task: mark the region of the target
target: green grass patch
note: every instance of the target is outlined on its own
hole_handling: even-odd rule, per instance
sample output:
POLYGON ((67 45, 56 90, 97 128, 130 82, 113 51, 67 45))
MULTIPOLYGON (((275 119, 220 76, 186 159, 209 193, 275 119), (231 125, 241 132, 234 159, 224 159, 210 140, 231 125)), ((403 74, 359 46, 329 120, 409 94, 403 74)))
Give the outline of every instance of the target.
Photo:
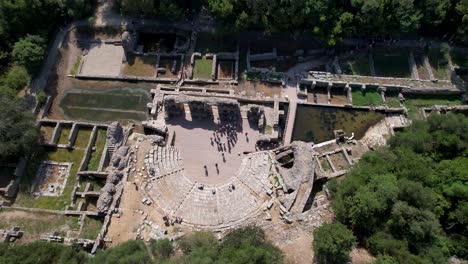
POLYGON ((362 55, 357 57, 353 59, 347 60, 343 63, 341 64, 341 68, 344 74, 355 75, 369 76, 370 74, 370 69, 368 55, 366 54, 367 55, 362 55))
POLYGON ((429 51, 428 56, 434 76, 437 79, 448 79, 449 75, 448 54, 445 54, 439 50, 437 50, 433 49, 429 51))
POLYGON ((104 148, 106 141, 106 130, 104 129, 99 129, 98 132, 97 138, 94 146, 95 150, 91 153, 91 157, 88 163, 87 170, 90 171, 97 171, 99 166, 99 164, 104 148))
POLYGON ((74 145, 76 148, 86 148, 89 142, 92 131, 92 128, 88 127, 79 127, 78 130, 77 135, 75 140, 74 145))
POLYGON ((206 57, 202 57, 201 59, 197 59, 195 60, 194 71, 194 78, 197 79, 202 79, 207 80, 211 79, 212 64, 212 60, 210 59, 206 59, 206 57))
POLYGON ((91 179, 87 177, 81 177, 80 182, 80 186, 79 191, 84 191, 87 184, 88 183, 92 183, 93 187, 92 190, 94 191, 98 191, 102 189, 102 187, 106 184, 105 179, 95 178, 97 179, 91 179))
POLYGON ((60 130, 60 134, 58 142, 58 144, 64 144, 64 145, 68 144, 68 139, 71 131, 71 127, 69 126, 62 126, 60 130))
POLYGON ((398 108, 402 107, 400 105, 399 99, 396 97, 386 97, 386 105, 392 108, 398 108))
POLYGON ((366 89, 362 91, 358 88, 352 90, 352 95, 353 105, 356 106, 364 106, 377 105, 381 105, 382 103, 382 99, 380 93, 373 89, 366 89))
POLYGON ((41 125, 40 129, 40 133, 41 139, 45 142, 51 142, 55 128, 55 125, 43 124, 45 125, 41 125))
POLYGON ((459 96, 436 96, 438 97, 430 96, 420 96, 416 97, 411 97, 406 99, 404 105, 408 110, 408 115, 410 119, 415 119, 419 118, 418 113, 420 108, 433 106, 436 105, 447 105, 449 106, 462 105, 462 101, 461 101, 459 96))
POLYGON ((75 63, 71 71, 70 72, 71 75, 77 75, 78 73, 79 68, 81 64, 82 56, 80 55, 78 55, 75 63))
POLYGON ((408 59, 409 53, 407 50, 403 49, 394 50, 380 49, 376 49, 373 53, 374 65, 377 76, 389 77, 410 78, 411 76, 408 59))
POLYGON ((4 208, 6 209, 0 209, 0 229, 9 229, 15 225, 20 226, 21 230, 25 231, 27 235, 40 235, 49 232, 56 231, 69 230, 78 231, 79 227, 78 217, 60 215, 44 213, 40 212, 25 212, 17 210, 4 208))
POLYGON ((331 172, 332 170, 332 168, 329 163, 327 159, 324 156, 320 162, 323 170, 327 172, 331 172))
POLYGON ((84 154, 84 150, 78 149, 71 150, 56 148, 58 149, 48 148, 43 151, 34 155, 28 163, 27 172, 20 185, 20 189, 15 204, 20 206, 59 210, 63 210, 71 201, 70 195, 77 182, 76 175, 79 166, 84 154), (36 175, 38 169, 42 161, 49 160, 60 162, 72 162, 70 173, 65 187, 61 196, 55 197, 36 196, 30 193, 33 181, 36 175))
POLYGON ((88 239, 92 239, 92 240, 96 239, 101 229, 103 224, 103 220, 100 218, 86 217, 84 223, 82 231, 80 235, 80 238, 88 239))

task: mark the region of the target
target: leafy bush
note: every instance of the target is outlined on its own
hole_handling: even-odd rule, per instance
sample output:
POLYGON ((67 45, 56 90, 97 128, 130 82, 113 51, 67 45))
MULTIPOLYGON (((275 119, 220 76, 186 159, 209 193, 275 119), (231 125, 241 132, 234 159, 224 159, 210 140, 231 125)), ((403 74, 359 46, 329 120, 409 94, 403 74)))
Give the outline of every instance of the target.
POLYGON ((37 101, 39 105, 43 105, 47 100, 47 96, 43 90, 41 90, 36 96, 37 101))
POLYGON ((42 37, 37 35, 28 35, 15 43, 13 47, 12 54, 14 62, 19 65, 23 66, 27 68, 30 74, 35 74, 38 70, 40 66, 45 53, 46 44, 46 40, 42 37))
POLYGON ((26 86, 29 85, 31 79, 25 67, 21 66, 13 66, 8 69, 8 70, 1 82, 3 87, 4 86, 6 89, 10 89, 17 92, 18 91, 22 89, 26 86))
POLYGON ((152 263, 151 259, 146 248, 144 244, 141 240, 131 240, 121 244, 117 247, 98 252, 95 257, 90 260, 89 263, 104 264, 113 264, 117 263, 122 264, 133 264, 137 263, 141 264, 148 263, 152 263))
POLYGON ((314 235, 313 248, 315 257, 319 263, 328 263, 332 264, 337 263, 346 263, 349 258, 349 254, 351 250, 356 244, 356 239, 351 231, 349 230, 343 225, 339 223, 332 223, 330 224, 324 224, 315 230, 314 231, 314 235))

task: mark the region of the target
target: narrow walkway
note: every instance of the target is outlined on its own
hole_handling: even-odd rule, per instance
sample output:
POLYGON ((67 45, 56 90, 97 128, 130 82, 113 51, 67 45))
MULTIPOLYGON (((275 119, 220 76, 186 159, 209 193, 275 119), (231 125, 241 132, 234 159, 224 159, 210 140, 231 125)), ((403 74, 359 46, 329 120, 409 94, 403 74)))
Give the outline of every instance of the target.
POLYGON ((293 129, 295 121, 297 105, 297 101, 293 100, 295 101, 290 101, 289 106, 287 121, 286 129, 285 134, 284 141, 284 145, 290 144, 292 140, 292 137, 293 129))

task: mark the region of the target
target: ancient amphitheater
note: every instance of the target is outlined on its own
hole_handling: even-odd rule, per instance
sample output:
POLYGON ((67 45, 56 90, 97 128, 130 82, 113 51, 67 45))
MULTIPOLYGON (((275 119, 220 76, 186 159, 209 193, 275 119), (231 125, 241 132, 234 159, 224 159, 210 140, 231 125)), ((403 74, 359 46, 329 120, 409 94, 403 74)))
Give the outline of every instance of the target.
POLYGON ((190 180, 185 174, 183 162, 177 149, 171 146, 163 147, 156 146, 151 149, 145 162, 150 177, 145 189, 151 198, 166 215, 173 218, 180 217, 183 223, 193 227, 214 228, 222 228, 238 224, 249 218, 258 214, 268 198, 267 194, 273 187, 270 178, 272 166, 269 154, 265 152, 259 152, 247 155, 243 160, 238 173, 232 176, 224 183, 220 185, 210 185, 190 180))

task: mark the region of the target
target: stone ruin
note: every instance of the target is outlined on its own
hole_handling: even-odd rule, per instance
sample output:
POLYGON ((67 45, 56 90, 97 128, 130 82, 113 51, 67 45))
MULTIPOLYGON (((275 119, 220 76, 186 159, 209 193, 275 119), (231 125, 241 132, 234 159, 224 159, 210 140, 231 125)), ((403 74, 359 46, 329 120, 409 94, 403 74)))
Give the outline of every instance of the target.
POLYGON ((121 142, 123 138, 123 129, 120 125, 117 121, 110 124, 107 130, 106 138, 107 136, 107 144, 110 145, 115 145, 121 142))
POLYGON ((112 123, 107 132, 108 145, 112 144, 113 148, 118 147, 113 153, 108 170, 109 174, 106 180, 106 183, 102 189, 99 197, 97 203, 97 208, 98 212, 102 214, 108 211, 113 200, 113 195, 115 194, 119 184, 123 177, 123 170, 127 167, 128 161, 128 155, 129 147, 125 146, 121 146, 123 142, 123 129, 118 122, 112 123))
POLYGON ((34 182, 32 186, 31 191, 34 195, 43 196, 58 196, 62 194, 68 178, 70 174, 72 163, 68 162, 56 162, 48 160, 42 162, 37 172, 34 182))
POLYGON ((297 190, 300 184, 305 181, 309 181, 311 176, 315 174, 315 152, 312 147, 312 144, 299 141, 295 141, 291 143, 291 149, 287 151, 283 152, 283 155, 277 154, 277 159, 285 156, 288 154, 292 154, 294 158, 289 162, 293 162, 292 167, 288 168, 282 167, 284 166, 279 166, 279 170, 283 178, 284 184, 288 191, 293 191, 297 190))
POLYGON ((247 116, 249 121, 258 123, 257 124, 259 129, 263 129, 265 121, 265 113, 264 106, 258 105, 249 105, 248 107, 247 116))
POLYGON ((134 53, 137 45, 137 34, 134 32, 124 31, 121 36, 122 44, 123 50, 124 48, 124 61, 128 61, 126 59, 129 54, 134 53))
POLYGON ((13 242, 22 237, 24 233, 25 232, 21 231, 19 226, 15 226, 9 230, 4 230, 0 229, 0 242, 13 242))
POLYGON ((229 119, 238 118, 240 115, 240 103, 236 100, 227 98, 207 97, 201 97, 182 95, 166 95, 164 98, 165 118, 167 119, 175 115, 182 115, 187 106, 193 116, 201 118, 210 118, 214 116, 215 109, 216 107, 220 119, 229 119))

